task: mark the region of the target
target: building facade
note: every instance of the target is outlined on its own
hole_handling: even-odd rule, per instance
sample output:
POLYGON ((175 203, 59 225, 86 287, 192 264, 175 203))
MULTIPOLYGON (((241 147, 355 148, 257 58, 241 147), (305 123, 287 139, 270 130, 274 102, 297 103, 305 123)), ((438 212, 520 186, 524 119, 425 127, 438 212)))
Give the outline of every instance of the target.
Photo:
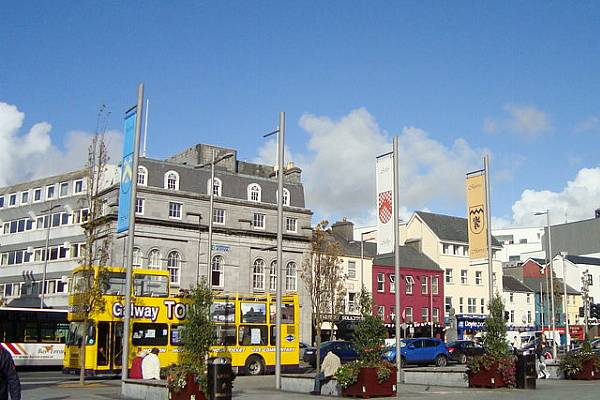
POLYGON ((508 318, 507 327, 508 331, 528 331, 535 330, 535 315, 536 311, 535 302, 535 291, 522 283, 517 279, 507 274, 503 278, 503 300, 508 318))
POLYGON ((497 240, 502 244, 502 248, 498 253, 498 259, 504 263, 511 263, 515 265, 525 260, 530 257, 543 257, 542 243, 542 239, 544 231, 542 227, 520 227, 516 228, 493 229, 492 233, 497 240))

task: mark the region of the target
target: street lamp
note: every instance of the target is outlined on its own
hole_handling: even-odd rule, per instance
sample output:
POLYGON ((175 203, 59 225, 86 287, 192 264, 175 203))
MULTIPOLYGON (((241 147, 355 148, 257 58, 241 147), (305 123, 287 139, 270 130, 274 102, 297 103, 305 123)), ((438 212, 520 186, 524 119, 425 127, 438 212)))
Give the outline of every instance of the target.
MULTIPOLYGON (((202 215, 199 213, 191 212, 187 212, 186 215, 189 216, 194 216, 198 218, 198 240, 197 255, 196 280, 196 287, 197 287, 199 283, 200 266, 200 262, 201 234, 201 225, 202 215)), ((207 282, 210 278, 210 276, 207 276, 207 282)))
MULTIPOLYGON (((368 232, 363 232, 360 234, 361 242, 360 240, 361 248, 361 256, 360 260, 361 264, 360 263, 361 273, 361 291, 363 290, 364 286, 364 236, 372 233, 377 232, 376 228, 375 230, 367 231, 368 232)), ((397 281, 398 280, 395 276, 395 280, 397 281)), ((398 286, 397 282, 396 285, 398 286)))
POLYGON ((48 252, 50 235, 50 231, 52 224, 52 211, 57 208, 62 206, 58 204, 53 205, 51 200, 49 206, 46 210, 41 211, 41 213, 48 213, 48 224, 46 234, 44 256, 44 263, 43 267, 42 280, 39 292, 40 292, 40 308, 42 309, 44 308, 45 290, 45 286, 47 271, 47 267, 49 255, 48 252))
POLYGON ((212 262, 212 235, 214 204, 214 184, 215 174, 214 170, 216 164, 226 159, 233 157, 235 153, 227 153, 215 159, 216 153, 215 149, 213 149, 212 154, 212 160, 213 161, 194 167, 198 169, 203 168, 210 165, 211 169, 210 190, 209 222, 208 243, 207 262, 207 266, 208 288, 211 289, 212 287, 212 280, 210 279, 212 262))
POLYGON ((553 358, 556 359, 557 353, 556 335, 555 334, 556 330, 555 319, 554 289, 553 269, 552 262, 551 233, 550 216, 550 212, 547 208, 545 212, 537 212, 533 215, 539 216, 540 215, 546 215, 547 219, 548 239, 548 245, 547 249, 548 261, 549 275, 550 283, 551 311, 552 315, 551 316, 552 332, 553 344, 552 346, 553 358))
POLYGON ((568 316, 568 312, 567 308, 568 302, 567 288, 566 279, 566 269, 565 258, 568 253, 566 252, 560 252, 562 260, 563 284, 563 303, 565 323, 566 345, 568 351, 570 344, 570 336, 568 316))

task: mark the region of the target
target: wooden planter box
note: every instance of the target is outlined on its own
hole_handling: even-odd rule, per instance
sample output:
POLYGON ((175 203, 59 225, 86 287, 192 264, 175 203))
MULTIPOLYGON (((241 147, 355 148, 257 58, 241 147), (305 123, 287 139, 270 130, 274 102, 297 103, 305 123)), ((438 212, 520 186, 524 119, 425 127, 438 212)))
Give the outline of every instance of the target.
POLYGON ((194 376, 190 374, 186 378, 186 386, 180 391, 176 392, 172 390, 169 390, 169 400, 191 400, 193 395, 196 400, 207 400, 207 399, 203 391, 201 391, 199 385, 195 381, 194 376))
POLYGON ((377 379, 377 372, 376 368, 362 368, 359 373, 357 382, 342 390, 342 395, 345 397, 358 397, 362 398, 381 397, 387 397, 394 396, 396 392, 396 376, 397 372, 396 368, 391 368, 390 376, 386 382, 379 383, 377 379))
POLYGON ((504 380, 503 376, 497 368, 497 363, 491 365, 489 369, 484 369, 483 367, 476 373, 469 371, 468 373, 469 383, 469 387, 486 388, 495 388, 506 387, 508 386, 504 380))
POLYGON ((571 379, 580 380, 595 380, 600 379, 600 373, 594 372, 594 360, 590 359, 583 362, 581 371, 577 374, 569 376, 571 379))

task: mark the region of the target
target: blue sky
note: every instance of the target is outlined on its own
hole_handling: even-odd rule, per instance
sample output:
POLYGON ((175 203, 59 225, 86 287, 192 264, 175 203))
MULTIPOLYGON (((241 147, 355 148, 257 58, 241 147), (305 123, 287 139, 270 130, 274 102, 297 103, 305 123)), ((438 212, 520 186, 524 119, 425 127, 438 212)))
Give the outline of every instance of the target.
POLYGON ((600 139, 600 23, 600 5, 589 2, 366 2, 335 1, 327 2, 191 2, 29 2, 4 2, 0 16, 0 102, 14 107, 0 107, 0 183, 6 184, 78 164, 83 133, 93 131, 99 106, 105 103, 112 112, 108 127, 121 131, 123 111, 135 103, 137 82, 144 82, 150 103, 148 156, 162 158, 199 142, 238 148, 240 159, 271 161, 273 146, 263 141, 261 134, 275 128, 279 111, 287 111, 287 144, 292 159, 304 170, 308 204, 318 217, 339 218, 345 216, 364 224, 373 220, 374 196, 374 157, 388 148, 392 135, 401 135, 404 148, 401 201, 405 211, 423 209, 464 216, 464 187, 461 178, 468 169, 480 167, 483 152, 491 153, 493 214, 498 224, 534 225, 544 223, 530 213, 550 207, 556 222, 591 217, 600 203, 600 158, 597 144, 600 139), (34 159, 35 168, 19 168, 24 161, 34 159))

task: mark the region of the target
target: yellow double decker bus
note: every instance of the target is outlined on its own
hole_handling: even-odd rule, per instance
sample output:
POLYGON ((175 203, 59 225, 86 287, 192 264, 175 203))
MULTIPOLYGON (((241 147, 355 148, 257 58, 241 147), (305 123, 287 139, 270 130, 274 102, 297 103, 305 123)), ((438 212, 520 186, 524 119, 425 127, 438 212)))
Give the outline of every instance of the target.
MULTIPOLYGON (((276 306, 274 294, 228 294, 215 291, 211 314, 216 345, 212 347, 210 356, 224 356, 232 358, 232 366, 239 371, 254 375, 262 374, 275 365, 275 351, 276 331, 275 320, 276 306)), ((186 317, 189 301, 186 297, 176 296, 170 293, 168 272, 159 270, 134 269, 132 290, 130 352, 128 359, 129 366, 137 351, 158 348, 161 368, 178 362, 181 349, 181 330, 186 317)), ((105 307, 102 313, 90 313, 85 356, 85 375, 117 375, 121 373, 125 282, 125 269, 107 266, 103 271, 105 307)), ((297 294, 289 294, 282 297, 281 361, 283 366, 297 366, 299 362, 299 314, 297 294)), ((78 317, 79 313, 69 313, 69 330, 65 346, 64 373, 78 374, 80 369, 80 348, 83 336, 83 322, 78 317)), ((73 291, 78 289, 82 270, 76 269, 73 275, 73 291)), ((70 305, 72 309, 76 308, 74 292, 70 294, 70 305)))

